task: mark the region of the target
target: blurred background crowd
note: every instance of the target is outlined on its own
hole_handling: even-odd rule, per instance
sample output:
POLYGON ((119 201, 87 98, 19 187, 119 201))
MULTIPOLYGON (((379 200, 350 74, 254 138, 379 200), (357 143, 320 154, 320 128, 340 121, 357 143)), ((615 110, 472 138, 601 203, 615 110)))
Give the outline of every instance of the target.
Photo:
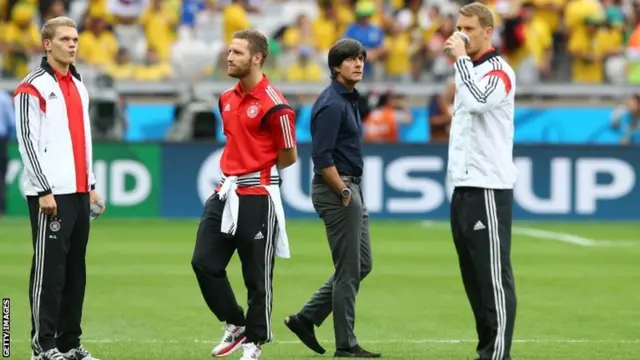
MULTIPOLYGON (((441 143, 447 141, 454 93, 451 60, 443 52, 443 43, 454 31, 459 7, 470 1, 461 0, 0 0, 0 58, 3 89, 10 92, 42 57, 40 26, 49 18, 64 15, 74 18, 80 29, 77 67, 86 82, 92 82, 94 135, 99 138, 133 141, 187 141, 196 137, 224 141, 216 108, 216 96, 233 82, 226 74, 227 45, 235 31, 252 27, 263 32, 270 40, 270 54, 264 68, 271 80, 277 82, 298 113, 296 134, 301 142, 309 141, 309 109, 320 89, 328 82, 327 51, 338 38, 347 37, 358 39, 368 50, 360 108, 365 122, 365 139, 369 142, 441 143), (128 90, 113 91, 118 84, 130 84, 128 90), (200 84, 210 85, 206 91, 195 89, 200 84)), ((613 90, 640 83, 640 0, 482 0, 495 13, 494 45, 517 71, 518 84, 516 118, 516 142, 595 143, 627 143, 640 141, 640 102, 639 91, 621 91, 614 95, 613 90), (580 119, 582 126, 576 127, 571 120, 580 119), (532 103, 531 91, 540 93, 532 103), (599 108, 589 108, 595 99, 599 108)))
MULTIPOLYGON (((314 82, 327 80, 326 53, 333 42, 342 37, 358 38, 369 50, 365 81, 388 81, 404 83, 446 79, 452 72, 450 62, 442 52, 443 41, 454 31, 458 7, 466 2, 462 0, 302 0, 294 1, 252 0, 0 0, 0 47, 3 77, 20 78, 26 74, 31 60, 41 52, 39 29, 48 18, 65 14, 75 19, 81 28, 79 62, 119 80, 158 81, 173 78, 220 78, 225 76, 225 48, 236 30, 255 27, 270 37, 272 55, 267 65, 271 78, 292 82, 314 82)), ((518 72, 520 82, 528 83, 557 81, 583 83, 640 83, 640 7, 634 0, 482 0, 494 11, 496 22, 494 42, 518 72)))

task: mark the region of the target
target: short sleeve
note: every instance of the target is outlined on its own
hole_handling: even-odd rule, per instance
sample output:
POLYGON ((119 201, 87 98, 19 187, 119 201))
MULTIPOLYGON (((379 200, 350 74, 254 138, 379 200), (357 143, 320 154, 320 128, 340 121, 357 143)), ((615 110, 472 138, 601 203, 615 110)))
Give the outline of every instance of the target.
POLYGON ((276 147, 279 149, 287 149, 296 147, 295 121, 296 115, 294 111, 289 107, 284 107, 273 112, 269 117, 268 122, 271 133, 275 140, 276 147))

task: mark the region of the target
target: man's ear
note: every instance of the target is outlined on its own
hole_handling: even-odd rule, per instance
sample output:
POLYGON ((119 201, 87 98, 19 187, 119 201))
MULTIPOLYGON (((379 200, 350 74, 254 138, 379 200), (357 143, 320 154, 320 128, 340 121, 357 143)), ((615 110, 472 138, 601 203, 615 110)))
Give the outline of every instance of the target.
POLYGON ((50 40, 45 39, 45 40, 42 41, 43 49, 44 47, 45 51, 49 51, 50 49, 51 44, 50 40))
POLYGON ((486 33, 489 38, 492 38, 493 36, 493 31, 494 31, 493 27, 489 27, 486 29, 486 33))
POLYGON ((260 64, 262 63, 263 55, 260 53, 256 53, 253 58, 255 63, 259 65, 260 64))

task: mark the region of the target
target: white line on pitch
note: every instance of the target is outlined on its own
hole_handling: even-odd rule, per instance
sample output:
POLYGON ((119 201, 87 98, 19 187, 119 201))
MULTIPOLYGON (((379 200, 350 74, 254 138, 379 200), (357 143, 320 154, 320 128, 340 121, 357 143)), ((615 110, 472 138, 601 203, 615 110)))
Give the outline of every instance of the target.
MULTIPOLYGON (((639 246, 638 242, 628 241, 603 241, 591 239, 572 234, 520 226, 513 226, 512 229, 513 234, 531 237, 541 239, 567 243, 587 247, 594 247, 598 246, 609 247, 639 246)), ((425 227, 434 228, 448 229, 449 225, 443 222, 429 221, 424 221, 420 224, 425 227)))
MULTIPOLYGON (((600 340, 578 339, 513 339, 514 343, 568 344, 573 343, 595 344, 600 343, 623 344, 640 344, 640 339, 620 340, 600 340)), ((187 344, 191 343, 212 344, 218 343, 217 341, 196 339, 192 340, 166 340, 122 339, 89 339, 82 342, 85 343, 125 343, 148 344, 187 344)), ((364 340, 360 343, 373 344, 422 344, 441 343, 445 344, 468 343, 476 343, 478 340, 465 339, 389 339, 387 340, 364 340)), ((301 344, 300 341, 290 340, 276 341, 273 344, 288 345, 301 344)), ((26 343, 31 340, 26 339, 20 340, 12 340, 13 343, 26 343)), ((330 340, 318 340, 323 343, 334 343, 330 340)))
POLYGON ((581 246, 585 246, 589 247, 597 245, 597 241, 579 236, 571 234, 552 231, 538 229, 526 227, 518 227, 514 226, 512 229, 513 233, 517 235, 522 235, 536 238, 540 239, 557 241, 562 242, 573 244, 581 246))

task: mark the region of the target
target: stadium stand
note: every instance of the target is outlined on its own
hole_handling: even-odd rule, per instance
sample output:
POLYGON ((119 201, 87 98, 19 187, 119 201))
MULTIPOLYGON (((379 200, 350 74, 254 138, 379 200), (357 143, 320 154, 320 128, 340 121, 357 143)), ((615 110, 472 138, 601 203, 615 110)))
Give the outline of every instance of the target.
MULTIPOLYGON (((326 52, 333 42, 344 36, 359 39, 368 49, 368 59, 363 87, 367 96, 363 108, 368 125, 367 140, 371 142, 425 142, 445 127, 450 100, 444 85, 453 72, 450 61, 442 51, 443 42, 454 31, 457 8, 468 1, 442 0, 304 0, 295 1, 203 0, 149 0, 132 2, 115 0, 0 0, 0 48, 3 89, 9 90, 38 61, 41 54, 39 28, 46 19, 65 14, 76 20, 80 28, 78 66, 87 81, 94 85, 96 96, 115 105, 105 113, 121 114, 127 124, 109 132, 108 138, 119 137, 132 141, 185 138, 186 133, 176 137, 176 127, 195 130, 201 126, 178 126, 179 93, 218 93, 230 84, 225 68, 226 45, 235 31, 246 28, 257 28, 269 36, 271 54, 264 70, 272 80, 287 85, 284 90, 299 109, 300 140, 309 139, 304 124, 308 123, 308 106, 327 80, 326 52), (444 121, 440 126, 434 117, 444 121)), ((494 11, 496 22, 494 43, 518 72, 519 96, 536 95, 535 99, 573 96, 582 100, 602 95, 613 96, 606 105, 618 104, 632 92, 615 86, 640 84, 640 8, 635 1, 605 0, 482 0, 494 11)), ((603 117, 589 111, 586 122, 592 123, 583 133, 568 132, 555 122, 567 115, 562 109, 538 109, 519 107, 517 125, 524 124, 517 138, 531 141, 606 142, 617 141, 613 134, 597 135, 610 123, 610 108, 603 117), (527 132, 532 123, 547 130, 527 132)))

